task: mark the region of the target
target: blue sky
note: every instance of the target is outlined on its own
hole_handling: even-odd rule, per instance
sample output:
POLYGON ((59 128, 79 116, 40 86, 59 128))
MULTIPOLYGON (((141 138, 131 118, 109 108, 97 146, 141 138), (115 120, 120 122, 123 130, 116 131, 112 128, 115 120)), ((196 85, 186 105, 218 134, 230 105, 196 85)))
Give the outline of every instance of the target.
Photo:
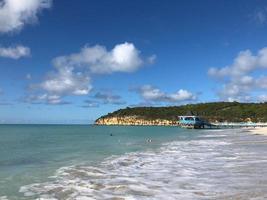
POLYGON ((128 106, 163 106, 202 102, 221 101, 262 102, 267 100, 267 48, 267 2, 262 0, 240 1, 214 1, 210 0, 198 1, 143 1, 139 0, 133 1, 99 1, 72 0, 68 1, 58 0, 5 0, 0 3, 0 123, 87 123, 106 113, 128 106))

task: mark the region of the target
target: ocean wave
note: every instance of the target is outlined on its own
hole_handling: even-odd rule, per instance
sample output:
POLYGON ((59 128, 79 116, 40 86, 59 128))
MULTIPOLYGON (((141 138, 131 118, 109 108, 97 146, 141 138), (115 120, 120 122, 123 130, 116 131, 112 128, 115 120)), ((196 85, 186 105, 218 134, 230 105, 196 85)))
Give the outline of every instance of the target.
POLYGON ((235 147, 233 139, 229 140, 220 138, 216 139, 198 139, 187 141, 179 141, 163 144, 161 148, 157 150, 144 152, 128 153, 121 156, 113 156, 105 160, 97 166, 77 165, 59 168, 50 181, 42 183, 37 183, 21 187, 20 190, 26 197, 45 200, 60 199, 75 199, 79 200, 96 199, 160 199, 168 200, 177 199, 239 199, 262 198, 267 197, 266 191, 267 181, 267 160, 266 156, 257 151, 252 154, 241 146, 235 147), (259 169, 261 169, 261 173, 257 173, 259 169))

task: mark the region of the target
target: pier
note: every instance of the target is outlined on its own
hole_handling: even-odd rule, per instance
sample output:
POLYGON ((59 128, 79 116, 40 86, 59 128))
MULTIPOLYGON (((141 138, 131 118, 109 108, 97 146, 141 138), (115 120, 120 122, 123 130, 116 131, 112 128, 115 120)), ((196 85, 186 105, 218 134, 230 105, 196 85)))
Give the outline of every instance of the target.
POLYGON ((184 116, 178 116, 179 120, 179 125, 184 128, 197 129, 217 129, 244 128, 250 128, 263 127, 267 127, 267 123, 262 123, 244 122, 235 123, 233 122, 229 123, 225 122, 221 123, 211 123, 206 121, 202 119, 198 116, 192 115, 188 115, 184 116))
POLYGON ((250 122, 246 123, 205 123, 204 127, 202 128, 217 129, 225 129, 229 128, 227 129, 234 128, 250 128, 263 127, 267 127, 267 123, 253 123, 250 122))

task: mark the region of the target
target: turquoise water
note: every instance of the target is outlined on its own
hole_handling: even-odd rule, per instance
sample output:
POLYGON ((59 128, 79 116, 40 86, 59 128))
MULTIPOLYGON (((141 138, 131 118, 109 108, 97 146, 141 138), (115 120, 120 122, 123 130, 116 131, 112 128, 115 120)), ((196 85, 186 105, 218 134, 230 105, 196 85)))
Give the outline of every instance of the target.
POLYGON ((140 151, 150 148, 157 148, 161 143, 173 140, 183 136, 183 131, 177 128, 155 127, 119 127, 76 125, 0 125, 0 196, 14 197, 21 195, 18 192, 21 186, 32 183, 45 181, 50 176, 60 167, 65 166, 87 162, 85 163, 93 165, 112 155, 120 155, 127 152, 140 151), (147 139, 152 139, 153 141, 148 144, 147 139))
POLYGON ((239 130, 187 130, 174 127, 148 127, 69 125, 0 125, 0 199, 109 199, 113 198, 132 199, 246 199, 259 199, 267 198, 267 140, 265 136, 255 135, 239 130))

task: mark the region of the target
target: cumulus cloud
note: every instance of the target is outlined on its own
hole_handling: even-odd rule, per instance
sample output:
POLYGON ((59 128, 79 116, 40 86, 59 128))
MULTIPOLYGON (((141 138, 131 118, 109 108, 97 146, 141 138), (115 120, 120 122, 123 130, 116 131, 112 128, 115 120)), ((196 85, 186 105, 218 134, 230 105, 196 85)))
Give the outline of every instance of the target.
POLYGON ((0 47, 0 57, 10 58, 14 59, 18 59, 22 57, 27 57, 31 55, 31 53, 30 48, 20 45, 13 47, 0 47))
POLYGON ((265 76, 256 77, 253 73, 258 70, 267 70, 267 49, 266 47, 260 50, 254 56, 250 50, 241 51, 234 60, 234 61, 231 65, 220 68, 210 68, 208 71, 209 76, 218 79, 216 80, 221 80, 223 84, 221 90, 217 92, 219 96, 222 100, 235 101, 249 101, 253 99, 250 94, 252 90, 267 89, 267 77, 265 76))
POLYGON ((125 43, 116 45, 111 51, 107 51, 105 47, 97 45, 92 47, 86 47, 82 48, 81 52, 67 56, 62 56, 58 57, 53 60, 53 64, 56 70, 55 72, 51 72, 39 86, 42 89, 51 94, 64 95, 87 95, 92 88, 90 75, 96 73, 128 72, 132 72, 141 66, 142 60, 139 56, 139 51, 135 48, 133 44, 125 42, 125 43))
POLYGON ((141 67, 144 62, 140 56, 140 51, 131 43, 126 42, 124 43, 115 45, 113 49, 109 51, 105 47, 100 45, 91 46, 86 46, 78 53, 73 54, 66 56, 62 56, 55 58, 53 62, 56 67, 61 68, 62 66, 79 67, 83 67, 88 69, 92 73, 101 74, 117 72, 131 72, 135 71, 141 67))
MULTIPOLYGON (((64 56, 60 56, 53 59, 52 63, 54 67, 54 71, 49 72, 42 82, 30 86, 34 90, 40 90, 47 95, 57 95, 62 97, 72 95, 88 95, 92 88, 91 81, 91 77, 96 74, 109 74, 117 72, 132 72, 138 69, 146 63, 140 56, 140 51, 131 43, 126 42, 124 43, 115 45, 109 52, 104 46, 96 45, 91 47, 85 46, 80 52, 64 56)), ((102 101, 102 103, 111 104, 122 104, 126 102, 121 101, 120 97, 115 95, 109 94, 97 93, 94 98, 102 101)))
POLYGON ((37 21, 37 14, 42 10, 48 8, 50 8, 52 4, 52 0, 2 0, 4 1, 0 1, 0 32, 4 33, 21 30, 25 24, 27 24, 32 23, 37 21))
POLYGON ((75 72, 73 68, 66 67, 62 68, 55 72, 51 72, 45 77, 44 81, 39 84, 30 85, 30 89, 34 91, 38 91, 37 94, 32 94, 26 97, 26 102, 31 103, 35 103, 56 104, 65 104, 69 103, 62 100, 65 96, 74 95, 78 96, 82 95, 86 95, 91 91, 92 87, 90 83, 91 80, 89 76, 80 72, 75 72))
POLYGON ((145 85, 133 90, 138 93, 144 100, 148 101, 174 103, 185 101, 189 101, 196 100, 196 95, 195 95, 190 92, 186 90, 181 89, 174 93, 166 94, 168 93, 163 92, 159 89, 150 85, 145 85))
POLYGON ((32 93, 25 98, 27 103, 35 103, 54 104, 52 105, 59 104, 69 104, 62 99, 66 96, 74 95, 76 96, 87 95, 92 89, 90 77, 85 73, 74 71, 74 68, 70 67, 62 67, 64 68, 59 68, 55 71, 48 73, 42 82, 37 84, 31 84, 29 88, 32 93))
POLYGON ((137 89, 137 91, 142 97, 143 98, 146 100, 156 101, 160 101, 164 100, 164 99, 166 96, 164 92, 160 91, 161 90, 150 85, 145 85, 137 89))
POLYGON ((51 94, 64 95, 87 95, 93 87, 90 84, 90 78, 88 75, 84 74, 81 72, 75 72, 73 68, 69 67, 63 67, 65 68, 61 68, 56 72, 51 72, 39 86, 42 89, 47 92, 51 94))
POLYGON ((250 50, 241 51, 236 58, 235 58, 233 63, 229 66, 228 66, 221 68, 211 68, 207 71, 210 76, 220 78, 229 76, 232 77, 239 77, 249 73, 257 69, 266 69, 267 67, 267 47, 262 49, 255 55, 254 56, 250 50))
POLYGON ((186 90, 181 89, 176 92, 168 95, 167 94, 167 99, 169 99, 169 101, 174 102, 186 101, 191 100, 195 100, 196 98, 197 97, 190 92, 186 90))

